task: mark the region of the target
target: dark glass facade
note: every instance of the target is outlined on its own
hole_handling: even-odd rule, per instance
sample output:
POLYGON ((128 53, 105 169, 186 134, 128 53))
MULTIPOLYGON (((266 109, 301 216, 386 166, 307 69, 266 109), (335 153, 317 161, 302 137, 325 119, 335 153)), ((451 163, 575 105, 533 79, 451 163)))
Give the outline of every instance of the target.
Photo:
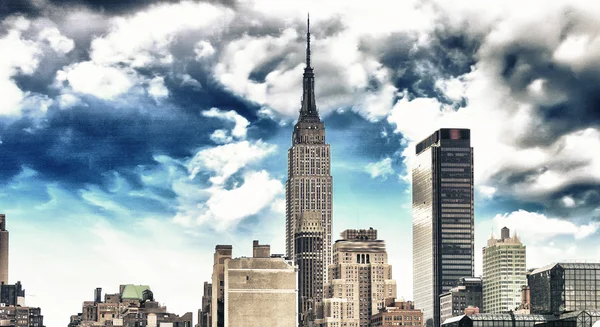
POLYGON ((600 310, 600 263, 557 263, 546 267, 535 270, 528 277, 528 284, 530 288, 531 298, 531 313, 562 313, 567 311, 590 310, 600 310))
POLYGON ((587 311, 576 311, 559 315, 522 314, 501 313, 503 314, 481 314, 469 316, 465 315, 449 319, 441 326, 446 327, 593 327, 600 319, 600 311, 593 310, 587 311))
POLYGON ((18 297, 25 297, 25 291, 22 287, 22 283, 18 282, 16 284, 10 285, 0 284, 0 302, 7 306, 16 306, 18 303, 18 297))
POLYGON ((473 276, 474 254, 474 213, 473 190, 473 150, 470 145, 470 129, 440 129, 415 146, 417 156, 413 170, 413 284, 416 309, 423 309, 426 326, 439 326, 440 314, 439 295, 449 291, 459 278, 473 276))

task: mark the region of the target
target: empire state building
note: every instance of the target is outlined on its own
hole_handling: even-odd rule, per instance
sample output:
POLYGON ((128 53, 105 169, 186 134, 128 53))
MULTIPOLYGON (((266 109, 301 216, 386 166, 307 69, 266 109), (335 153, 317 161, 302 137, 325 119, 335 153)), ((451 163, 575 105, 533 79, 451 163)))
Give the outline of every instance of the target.
POLYGON ((306 315, 310 308, 314 308, 317 302, 321 302, 323 295, 323 286, 327 279, 327 267, 332 261, 332 177, 330 173, 330 145, 325 143, 325 127, 319 116, 316 105, 314 87, 315 82, 313 70, 310 60, 310 26, 308 21, 306 60, 306 65, 303 76, 303 92, 301 106, 298 120, 294 127, 292 138, 292 145, 288 151, 288 178, 286 182, 286 255, 295 262, 299 269, 298 277, 300 316, 306 315))

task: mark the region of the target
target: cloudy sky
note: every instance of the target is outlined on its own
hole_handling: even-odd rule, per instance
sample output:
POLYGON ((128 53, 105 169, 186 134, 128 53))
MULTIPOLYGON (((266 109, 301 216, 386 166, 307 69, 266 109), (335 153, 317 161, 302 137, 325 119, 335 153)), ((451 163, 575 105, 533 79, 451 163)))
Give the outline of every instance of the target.
POLYGON ((117 293, 119 283, 150 284, 157 299, 178 315, 200 308, 203 281, 209 280, 215 244, 233 244, 235 256, 250 255, 253 238, 269 244, 276 253, 284 252, 286 152, 291 142, 291 130, 299 109, 305 44, 305 17, 310 10, 317 102, 332 150, 332 173, 334 177, 334 238, 345 228, 376 228, 386 242, 400 296, 412 299, 412 249, 410 168, 415 143, 441 127, 471 128, 475 157, 476 209, 476 273, 481 273, 481 248, 491 233, 505 226, 517 231, 528 248, 528 267, 537 267, 560 259, 594 259, 600 256, 598 241, 600 213, 600 5, 587 1, 507 0, 450 2, 441 0, 370 1, 359 2, 335 1, 181 1, 1 0, 0 9, 0 211, 6 214, 11 235, 10 282, 22 281, 27 291, 27 304, 42 307, 48 327, 67 325, 70 315, 80 312, 82 300, 92 300, 94 287, 117 293))

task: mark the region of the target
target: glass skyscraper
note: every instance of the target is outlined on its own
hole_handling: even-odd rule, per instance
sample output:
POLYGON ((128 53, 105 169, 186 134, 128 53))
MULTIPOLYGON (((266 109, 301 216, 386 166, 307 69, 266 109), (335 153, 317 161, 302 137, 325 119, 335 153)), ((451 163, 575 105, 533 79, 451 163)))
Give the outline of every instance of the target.
POLYGON ((425 325, 429 327, 436 327, 440 325, 440 311, 439 298, 440 294, 448 292, 459 278, 472 276, 474 263, 474 212, 473 189, 473 149, 470 144, 470 129, 440 129, 416 145, 416 159, 412 170, 413 186, 413 285, 415 308, 423 310, 425 325))

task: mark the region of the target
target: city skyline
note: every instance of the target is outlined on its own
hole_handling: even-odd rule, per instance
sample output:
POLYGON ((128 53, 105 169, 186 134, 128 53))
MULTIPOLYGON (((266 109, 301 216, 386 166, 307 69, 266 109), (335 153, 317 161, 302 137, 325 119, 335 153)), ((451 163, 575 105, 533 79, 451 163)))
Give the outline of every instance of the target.
POLYGON ((201 305, 203 281, 209 280, 214 244, 232 244, 242 256, 250 254, 244 245, 255 238, 272 245, 273 253, 285 253, 285 208, 286 152, 300 104, 304 58, 306 13, 310 10, 316 99, 331 148, 331 174, 335 180, 332 238, 345 229, 374 227, 386 243, 400 297, 412 300, 412 263, 411 172, 415 144, 440 128, 470 128, 475 160, 475 275, 481 275, 481 249, 492 231, 505 226, 518 233, 527 247, 528 268, 537 268, 556 260, 597 258, 600 252, 597 244, 600 156, 590 149, 600 147, 597 111, 594 48, 599 15, 588 15, 599 8, 557 1, 542 8, 510 2, 496 10, 470 1, 451 7, 439 2, 407 1, 382 11, 384 3, 341 7, 291 1, 286 8, 268 1, 215 3, 179 2, 138 4, 126 1, 116 5, 87 1, 15 1, 0 4, 0 49, 11 49, 0 54, 0 147, 3 152, 0 202, 11 236, 9 282, 22 281, 28 290, 26 304, 42 308, 47 326, 63 324, 93 288, 132 283, 149 285, 173 312, 195 312, 201 305), (526 33, 534 23, 545 27, 539 34, 526 33))

